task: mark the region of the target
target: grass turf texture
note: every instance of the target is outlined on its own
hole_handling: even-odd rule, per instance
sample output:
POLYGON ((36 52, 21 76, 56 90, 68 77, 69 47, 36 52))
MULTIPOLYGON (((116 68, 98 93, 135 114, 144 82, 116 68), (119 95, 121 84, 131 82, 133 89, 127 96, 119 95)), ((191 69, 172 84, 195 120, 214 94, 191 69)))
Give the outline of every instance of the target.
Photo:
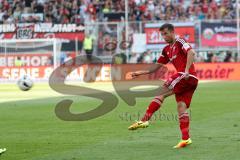
MULTIPOLYGON (((25 92, 21 91, 13 84, 0 84, 0 147, 6 147, 8 151, 0 156, 1 160, 107 160, 126 160, 134 159, 138 160, 155 159, 174 160, 178 159, 205 160, 223 160, 228 159, 235 160, 239 159, 240 141, 240 111, 239 106, 240 86, 240 82, 216 82, 212 83, 200 83, 193 99, 191 109, 191 132, 193 144, 187 148, 176 150, 171 148, 180 140, 180 133, 178 127, 178 122, 172 117, 176 116, 176 104, 174 97, 170 97, 165 101, 160 113, 156 113, 156 119, 152 121, 152 125, 148 128, 135 131, 128 131, 127 128, 138 116, 138 114, 143 114, 151 98, 138 98, 137 103, 135 107, 130 107, 120 99, 117 109, 99 118, 83 122, 68 122, 60 120, 55 116, 54 109, 56 103, 63 99, 68 98, 75 100, 71 109, 74 113, 90 110, 98 105, 101 101, 90 98, 73 96, 63 96, 54 92, 45 84, 36 84, 32 90, 25 92), (159 117, 161 112, 162 117, 159 117)), ((111 90, 111 84, 98 85, 96 86, 104 86, 105 89, 111 90)))

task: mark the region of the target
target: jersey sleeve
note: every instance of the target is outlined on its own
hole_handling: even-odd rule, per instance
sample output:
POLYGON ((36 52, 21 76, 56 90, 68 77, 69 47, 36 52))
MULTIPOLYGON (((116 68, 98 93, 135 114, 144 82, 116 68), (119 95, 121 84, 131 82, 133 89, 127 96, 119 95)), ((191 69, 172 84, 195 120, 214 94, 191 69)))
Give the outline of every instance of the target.
POLYGON ((166 64, 169 62, 169 59, 166 54, 165 49, 163 49, 161 56, 158 58, 157 63, 166 64))
POLYGON ((182 50, 186 55, 187 53, 190 49, 192 49, 191 45, 188 43, 183 39, 178 38, 180 39, 176 40, 178 41, 181 47, 182 50))

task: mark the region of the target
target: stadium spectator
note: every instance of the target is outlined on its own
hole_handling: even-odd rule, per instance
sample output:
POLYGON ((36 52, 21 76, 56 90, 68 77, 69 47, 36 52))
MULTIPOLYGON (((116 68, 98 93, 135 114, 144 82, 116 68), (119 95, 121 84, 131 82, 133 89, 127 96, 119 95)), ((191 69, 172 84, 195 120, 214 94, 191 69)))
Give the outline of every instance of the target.
POLYGON ((51 54, 48 58, 47 63, 46 61, 46 66, 52 66, 54 64, 53 61, 53 56, 51 54))
MULTIPOLYGON (((22 13, 33 13, 31 14, 39 13, 43 14, 44 18, 44 22, 65 23, 88 23, 89 20, 94 21, 103 21, 103 13, 110 13, 115 14, 125 12, 125 0, 105 0, 107 1, 99 0, 59 0, 55 1, 51 0, 14 0, 12 1, 2 0, 0 4, 0 21, 3 23, 22 22, 26 22, 20 18, 22 13)), ((209 19, 232 19, 236 18, 235 8, 234 1, 218 0, 192 0, 191 2, 186 0, 177 0, 173 1, 165 0, 129 0, 129 19, 135 21, 170 20, 186 20, 209 19)), ((34 22, 37 20, 33 19, 31 20, 34 22)))
POLYGON ((234 62, 234 58, 232 57, 232 53, 229 51, 227 51, 226 55, 223 61, 224 62, 234 62))
POLYGON ((143 60, 142 63, 153 63, 152 55, 151 50, 147 50, 144 54, 143 56, 143 60))
POLYGON ((20 67, 24 65, 22 59, 21 61, 21 57, 18 56, 15 60, 14 64, 16 67, 20 67))
POLYGON ((113 63, 116 64, 125 64, 127 62, 127 58, 125 53, 118 53, 120 54, 116 54, 113 58, 113 63))
POLYGON ((66 52, 62 51, 61 50, 60 57, 60 64, 62 64, 66 61, 67 57, 67 56, 66 52))
POLYGON ((218 57, 212 52, 208 52, 207 55, 207 60, 206 58, 205 62, 212 62, 213 63, 218 62, 218 57))
POLYGON ((86 33, 85 36, 83 43, 83 48, 87 57, 87 58, 90 62, 92 60, 93 46, 94 40, 92 36, 91 37, 90 33, 86 33))
POLYGON ((129 63, 137 63, 138 60, 140 55, 138 53, 134 52, 132 54, 131 52, 129 63))

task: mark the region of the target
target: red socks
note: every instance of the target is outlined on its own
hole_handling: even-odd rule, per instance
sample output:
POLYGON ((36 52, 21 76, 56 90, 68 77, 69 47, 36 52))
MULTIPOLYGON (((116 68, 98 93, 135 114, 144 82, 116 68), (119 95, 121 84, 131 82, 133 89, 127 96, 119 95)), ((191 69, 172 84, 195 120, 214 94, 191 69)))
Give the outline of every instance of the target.
POLYGON ((183 112, 180 116, 179 114, 179 120, 180 128, 182 135, 182 140, 187 140, 189 137, 189 115, 186 111, 184 114, 183 112))
POLYGON ((141 120, 142 121, 149 121, 155 111, 157 111, 160 107, 163 101, 163 98, 159 96, 156 96, 149 105, 147 110, 144 116, 141 120))
MULTIPOLYGON (((155 112, 160 108, 162 103, 163 103, 163 97, 159 96, 158 96, 154 98, 150 104, 149 103, 148 109, 147 109, 145 114, 141 120, 142 121, 149 121, 154 113, 155 112)), ((186 112, 179 115, 179 122, 180 128, 182 135, 182 140, 186 140, 189 139, 189 116, 188 112, 186 112)))

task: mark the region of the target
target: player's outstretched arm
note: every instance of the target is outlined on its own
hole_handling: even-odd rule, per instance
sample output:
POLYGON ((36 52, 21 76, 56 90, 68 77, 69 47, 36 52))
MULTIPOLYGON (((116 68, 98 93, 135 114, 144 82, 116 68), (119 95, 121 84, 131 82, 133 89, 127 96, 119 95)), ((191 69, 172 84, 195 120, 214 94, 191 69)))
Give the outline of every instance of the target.
POLYGON ((126 77, 128 79, 133 79, 141 75, 151 74, 152 73, 156 71, 161 67, 164 65, 160 63, 158 63, 153 65, 147 70, 141 70, 133 72, 129 72, 126 77))
POLYGON ((189 70, 194 60, 194 55, 195 57, 196 53, 193 49, 190 49, 187 54, 187 61, 185 70, 186 78, 190 77, 189 76, 189 70))

